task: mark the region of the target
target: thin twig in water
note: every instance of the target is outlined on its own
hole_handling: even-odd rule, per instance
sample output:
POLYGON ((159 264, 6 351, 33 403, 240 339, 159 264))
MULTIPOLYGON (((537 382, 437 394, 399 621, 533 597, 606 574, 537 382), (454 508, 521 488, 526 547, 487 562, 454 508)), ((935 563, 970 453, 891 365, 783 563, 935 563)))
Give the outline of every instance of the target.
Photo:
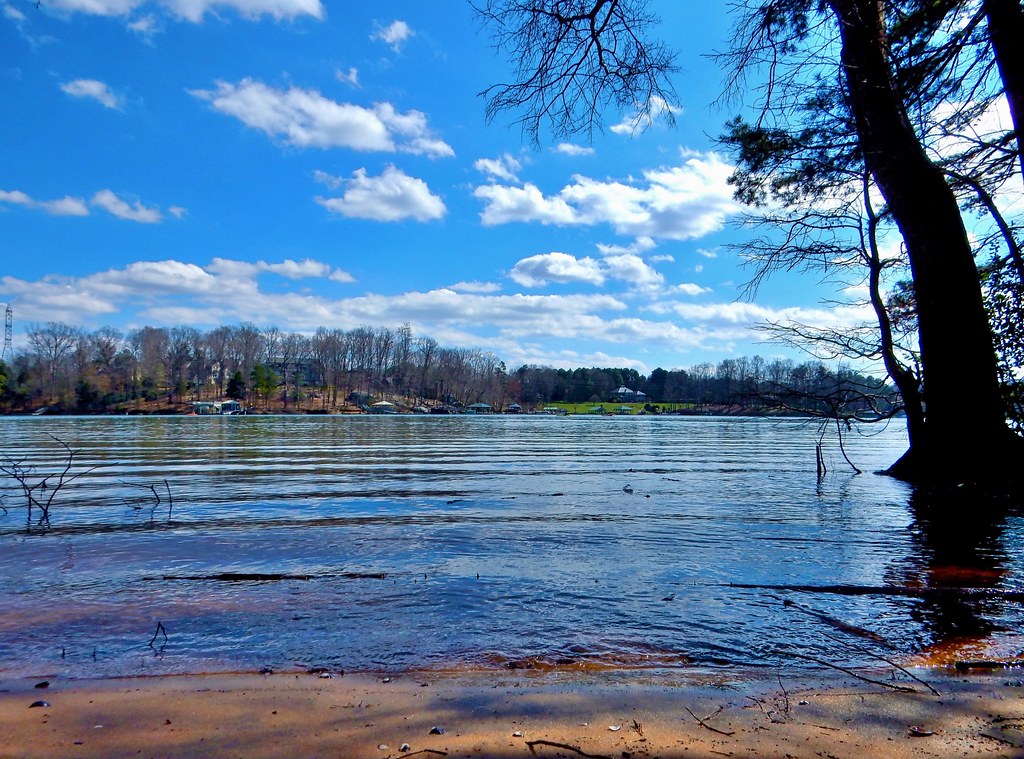
POLYGON ((448 756, 448 752, 434 749, 423 749, 408 753, 403 755, 407 757, 414 756, 418 754, 430 754, 442 756, 448 756))
POLYGON ((941 696, 942 694, 928 682, 918 677, 904 667, 889 658, 860 645, 841 640, 826 633, 821 633, 827 638, 843 645, 847 645, 855 650, 875 657, 898 670, 913 680, 924 686, 936 696, 941 696))
POLYGON ((782 682, 781 677, 781 673, 777 671, 777 676, 778 682, 784 698, 784 704, 783 711, 787 718, 788 718, 790 711, 790 705, 788 693, 782 682))
POLYGON ((168 482, 165 478, 163 481, 167 492, 168 500, 168 513, 167 518, 169 522, 172 516, 173 504, 173 498, 169 486, 168 482))
POLYGON ((540 739, 537 740, 527 741, 526 744, 530 750, 531 754, 536 755, 535 746, 546 746, 571 751, 579 755, 588 759, 613 759, 607 755, 590 754, 575 746, 568 744, 540 739))
POLYGON ((789 651, 776 650, 772 652, 781 656, 790 656, 806 660, 827 667, 840 671, 864 682, 888 688, 899 692, 910 693, 918 693, 918 691, 912 687, 900 685, 867 677, 858 673, 851 669, 822 659, 805 654, 789 651))
POLYGON ((54 500, 62 488, 80 477, 90 473, 99 467, 90 467, 81 472, 71 473, 76 452, 66 443, 50 433, 44 433, 65 449, 66 460, 63 470, 56 474, 45 475, 33 484, 29 480, 35 475, 36 469, 33 465, 26 465, 26 459, 13 460, 5 456, 0 463, 0 473, 15 479, 25 498, 28 528, 32 525, 33 508, 39 508, 40 515, 36 525, 49 527, 50 521, 49 514, 54 500), (39 496, 38 493, 47 493, 46 497, 39 496))
POLYGON ((149 647, 152 648, 154 643, 157 639, 160 634, 162 634, 164 639, 164 644, 165 646, 169 639, 166 630, 163 625, 161 621, 158 621, 156 629, 152 638, 149 643, 149 647))
POLYGON ((733 736, 735 733, 731 731, 724 731, 713 727, 709 725, 703 720, 696 716, 688 707, 684 707, 690 715, 699 725, 712 732, 725 736, 733 736))

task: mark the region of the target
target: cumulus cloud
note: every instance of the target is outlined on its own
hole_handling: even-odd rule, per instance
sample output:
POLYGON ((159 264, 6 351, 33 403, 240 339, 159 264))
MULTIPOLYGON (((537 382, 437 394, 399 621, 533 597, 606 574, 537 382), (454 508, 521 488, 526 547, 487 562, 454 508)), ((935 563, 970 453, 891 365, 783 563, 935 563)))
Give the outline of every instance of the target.
POLYGON ((109 89, 108 85, 98 80, 86 79, 77 79, 61 85, 61 90, 72 97, 87 99, 92 99, 111 109, 120 109, 120 99, 109 89))
POLYGON ((489 226, 515 222, 538 222, 543 224, 566 225, 577 223, 575 211, 565 200, 559 197, 546 198, 536 185, 527 184, 520 188, 495 185, 480 186, 474 190, 474 196, 485 201, 487 205, 481 215, 482 222, 489 226))
POLYGON ((610 127, 613 133, 631 136, 635 136, 650 127, 658 120, 672 121, 678 115, 682 114, 683 109, 673 105, 661 98, 654 96, 646 109, 640 109, 624 118, 621 122, 610 127))
POLYGON ((552 283, 563 284, 585 284, 599 287, 611 279, 627 284, 632 290, 653 292, 662 289, 665 278, 641 257, 631 252, 614 251, 604 255, 600 260, 588 257, 578 258, 566 253, 556 252, 531 256, 520 260, 509 272, 509 277, 524 287, 542 287, 552 283))
POLYGON ((104 189, 95 193, 90 202, 94 206, 102 208, 118 218, 143 223, 159 223, 164 219, 159 209, 144 206, 138 200, 131 204, 120 198, 112 191, 108 189, 104 189))
MULTIPOLYGON (((54 216, 90 216, 90 210, 85 200, 79 197, 67 196, 59 199, 40 201, 21 191, 8 191, 0 190, 0 202, 41 210, 54 216)), ((100 208, 121 219, 143 223, 159 223, 164 219, 158 208, 148 207, 137 201, 130 203, 122 199, 109 189, 104 189, 95 193, 88 204, 100 208)), ((175 206, 170 210, 178 219, 184 214, 185 209, 175 206)))
MULTIPOLYGON (((641 236, 634 239, 629 245, 623 245, 600 243, 596 246, 603 255, 632 254, 638 255, 657 247, 657 243, 649 236, 641 236)), ((668 260, 672 260, 671 256, 661 257, 668 260)), ((655 261, 655 257, 651 257, 651 261, 655 261)))
POLYGON ((80 281, 92 294, 118 298, 137 292, 151 294, 212 294, 218 291, 217 277, 197 265, 173 260, 134 262, 119 270, 109 270, 80 281))
POLYGON ((321 20, 326 16, 321 0, 155 0, 53 0, 48 0, 47 7, 68 13, 113 17, 125 17, 144 7, 158 7, 175 17, 195 23, 201 22, 207 14, 215 14, 223 10, 231 11, 244 18, 254 19, 267 15, 279 20, 292 19, 302 16, 309 16, 321 20))
POLYGON ((0 204, 5 203, 41 210, 51 215, 60 216, 89 216, 89 210, 84 200, 80 198, 69 196, 60 199, 41 201, 33 198, 24 192, 17 190, 12 191, 0 190, 0 204))
POLYGON ((872 319, 873 313, 869 305, 853 305, 830 308, 797 306, 778 308, 747 302, 697 304, 691 303, 677 303, 659 306, 654 312, 670 313, 689 321, 712 325, 722 328, 739 327, 750 329, 767 322, 786 323, 799 323, 816 327, 836 329, 852 328, 872 319))
POLYGON ((433 194, 423 180, 409 176, 393 166, 388 166, 380 176, 372 177, 362 168, 354 172, 351 178, 345 181, 343 196, 329 198, 317 197, 316 201, 332 212, 345 217, 391 222, 412 219, 423 222, 442 218, 447 210, 441 198, 433 194))
POLYGON ((268 262, 264 261, 248 262, 217 257, 205 269, 216 275, 237 280, 252 280, 257 274, 270 273, 293 280, 322 278, 340 282, 355 282, 354 277, 347 272, 332 267, 325 263, 308 258, 297 261, 289 259, 279 262, 268 262))
POLYGON ((507 153, 495 159, 482 158, 474 162, 474 168, 483 173, 487 174, 489 178, 502 180, 512 182, 518 181, 517 173, 521 170, 522 164, 510 154, 507 153))
POLYGON ((510 278, 525 287, 539 287, 552 283, 566 284, 571 283, 597 285, 604 284, 605 278, 599 262, 589 257, 580 258, 561 252, 554 252, 527 257, 517 262, 509 273, 510 278))
POLYGON ((146 14, 126 23, 128 29, 137 34, 145 40, 149 41, 161 28, 160 22, 156 15, 152 14, 146 14))
POLYGON ((8 276, 0 278, 0 295, 16 300, 21 318, 40 321, 61 320, 78 323, 103 315, 137 309, 181 314, 187 311, 198 318, 165 323, 209 323, 211 312, 226 320, 248 320, 266 323, 267 319, 259 313, 271 302, 275 313, 286 308, 281 302, 294 294, 276 295, 261 293, 258 279, 261 275, 274 276, 292 280, 318 278, 344 282, 352 281, 351 275, 324 263, 308 259, 300 261, 251 262, 217 258, 205 266, 176 260, 142 261, 80 277, 49 275, 32 282, 8 276))
POLYGON ((553 196, 546 196, 534 185, 525 183, 522 187, 492 184, 476 187, 474 195, 486 203, 480 219, 486 226, 517 222, 567 226, 590 226, 607 223, 619 234, 669 239, 689 239, 698 238, 720 229, 728 216, 738 210, 727 181, 733 169, 714 152, 687 157, 680 166, 644 171, 643 182, 598 181, 581 175, 574 176, 573 181, 553 196))
POLYGON ((704 287, 694 283, 682 283, 671 288, 673 292, 690 296, 696 296, 712 292, 711 288, 704 287))
POLYGON ((626 283, 638 290, 654 290, 660 288, 664 283, 664 277, 638 255, 624 253, 604 257, 602 263, 603 267, 609 277, 626 283))
MULTIPOLYGON (((104 189, 95 193, 88 203, 82 198, 70 196, 52 200, 37 200, 22 191, 8 191, 0 190, 0 202, 41 210, 51 215, 60 216, 77 216, 82 217, 90 215, 89 205, 100 208, 121 219, 143 223, 159 223, 164 219, 158 208, 144 206, 140 201, 130 203, 120 198, 112 190, 104 189)), ((175 206, 170 211, 178 218, 185 214, 185 209, 175 206)))
POLYGON ((592 155, 594 151, 593 147, 582 146, 570 143, 561 143, 552 149, 554 152, 570 156, 583 156, 592 155))
POLYGON ((313 174, 313 178, 316 182, 324 185, 333 190, 339 188, 345 181, 343 178, 335 176, 321 170, 315 170, 313 174))
POLYGON ((194 96, 210 103, 215 110, 238 119, 244 124, 286 144, 301 147, 329 148, 342 147, 359 151, 402 152, 437 157, 448 157, 454 155, 452 148, 429 130, 425 114, 414 110, 401 114, 389 103, 379 103, 370 108, 348 103, 340 103, 325 97, 315 90, 292 87, 285 90, 273 88, 257 80, 247 78, 236 84, 217 80, 214 89, 189 91, 194 96))
POLYGON ((377 30, 371 37, 372 40, 381 41, 391 47, 394 52, 399 52, 406 41, 416 34, 405 21, 399 20, 395 20, 390 24, 377 30))
POLYGON ((457 292, 476 293, 491 293, 499 291, 502 289, 500 284, 492 282, 466 281, 462 281, 450 286, 449 289, 457 292))
POLYGON ((646 108, 639 108, 633 113, 627 116, 620 122, 610 127, 610 131, 617 134, 635 136, 644 131, 660 120, 671 123, 677 116, 683 113, 683 108, 671 104, 659 97, 653 97, 646 108))
POLYGON ((359 77, 358 70, 354 67, 350 67, 347 71, 335 70, 335 77, 340 81, 355 87, 359 87, 359 77))

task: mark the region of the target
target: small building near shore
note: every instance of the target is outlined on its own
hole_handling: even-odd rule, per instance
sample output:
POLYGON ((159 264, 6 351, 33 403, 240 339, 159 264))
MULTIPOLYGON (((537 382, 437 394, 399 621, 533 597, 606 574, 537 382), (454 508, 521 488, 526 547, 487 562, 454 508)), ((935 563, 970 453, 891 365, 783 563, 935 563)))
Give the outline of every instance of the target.
POLYGON ((192 402, 192 414, 197 415, 239 415, 245 413, 245 409, 239 401, 235 400, 224 400, 226 401, 206 402, 192 402))
POLYGON ((621 403, 646 403, 647 399, 647 395, 641 391, 637 391, 621 385, 611 396, 610 400, 621 403))

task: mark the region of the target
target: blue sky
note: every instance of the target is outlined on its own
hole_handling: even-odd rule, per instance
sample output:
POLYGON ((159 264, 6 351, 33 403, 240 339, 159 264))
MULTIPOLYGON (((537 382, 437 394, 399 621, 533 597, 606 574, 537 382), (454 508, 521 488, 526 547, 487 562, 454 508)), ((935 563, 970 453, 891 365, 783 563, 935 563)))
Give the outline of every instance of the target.
POLYGON ((538 149, 528 143, 509 114, 487 125, 480 91, 509 76, 509 64, 494 49, 465 0, 372 3, 293 0, 0 0, 0 238, 0 301, 14 305, 16 344, 29 323, 60 320, 87 328, 191 325, 204 329, 247 321, 307 333, 319 327, 410 327, 444 345, 491 350, 513 368, 526 362, 562 366, 686 367, 731 356, 784 354, 753 328, 763 320, 797 317, 809 323, 837 326, 862 320, 862 310, 819 305, 832 292, 812 279, 774 277, 751 302, 740 297, 749 272, 727 244, 743 239, 728 185, 729 159, 713 142, 732 112, 714 107, 724 78, 708 54, 726 45, 729 21, 720 3, 654 2, 664 36, 680 53, 675 128, 660 119, 640 130, 627 113, 607 113, 606 130, 591 142, 545 139, 538 149))

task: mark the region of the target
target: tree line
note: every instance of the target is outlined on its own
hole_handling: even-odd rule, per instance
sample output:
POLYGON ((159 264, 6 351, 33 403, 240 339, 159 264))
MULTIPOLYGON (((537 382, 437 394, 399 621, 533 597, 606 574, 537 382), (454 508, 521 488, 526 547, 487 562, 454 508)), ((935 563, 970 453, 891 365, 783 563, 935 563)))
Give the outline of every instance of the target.
POLYGON ((275 327, 261 328, 249 322, 205 331, 186 326, 162 328, 148 326, 125 333, 107 326, 90 332, 58 321, 28 326, 25 346, 7 367, 0 363, 0 408, 8 412, 25 411, 43 406, 86 413, 159 404, 169 405, 228 397, 247 401, 249 406, 289 410, 299 402, 325 409, 340 408, 353 398, 388 395, 427 400, 459 399, 472 402, 487 397, 502 402, 506 368, 494 354, 482 350, 444 347, 431 337, 414 337, 407 324, 397 329, 362 327, 350 330, 319 328, 311 335, 283 331, 275 327))
POLYGON ((475 349, 443 347, 430 337, 415 337, 407 324, 397 329, 364 327, 351 330, 320 328, 310 336, 246 323, 203 331, 191 327, 143 328, 124 333, 107 326, 90 332, 58 321, 28 327, 26 346, 9 365, 0 364, 0 411, 25 412, 45 406, 68 412, 91 413, 167 408, 186 402, 235 398, 256 409, 327 411, 389 398, 408 404, 467 406, 482 402, 502 410, 515 402, 528 409, 556 403, 608 403, 622 386, 645 394, 648 410, 660 412, 666 403, 693 411, 791 411, 823 415, 851 414, 873 419, 899 411, 899 397, 887 383, 845 367, 755 356, 700 363, 688 369, 656 369, 646 376, 632 368, 557 368, 527 364, 511 372, 493 353, 475 349))

